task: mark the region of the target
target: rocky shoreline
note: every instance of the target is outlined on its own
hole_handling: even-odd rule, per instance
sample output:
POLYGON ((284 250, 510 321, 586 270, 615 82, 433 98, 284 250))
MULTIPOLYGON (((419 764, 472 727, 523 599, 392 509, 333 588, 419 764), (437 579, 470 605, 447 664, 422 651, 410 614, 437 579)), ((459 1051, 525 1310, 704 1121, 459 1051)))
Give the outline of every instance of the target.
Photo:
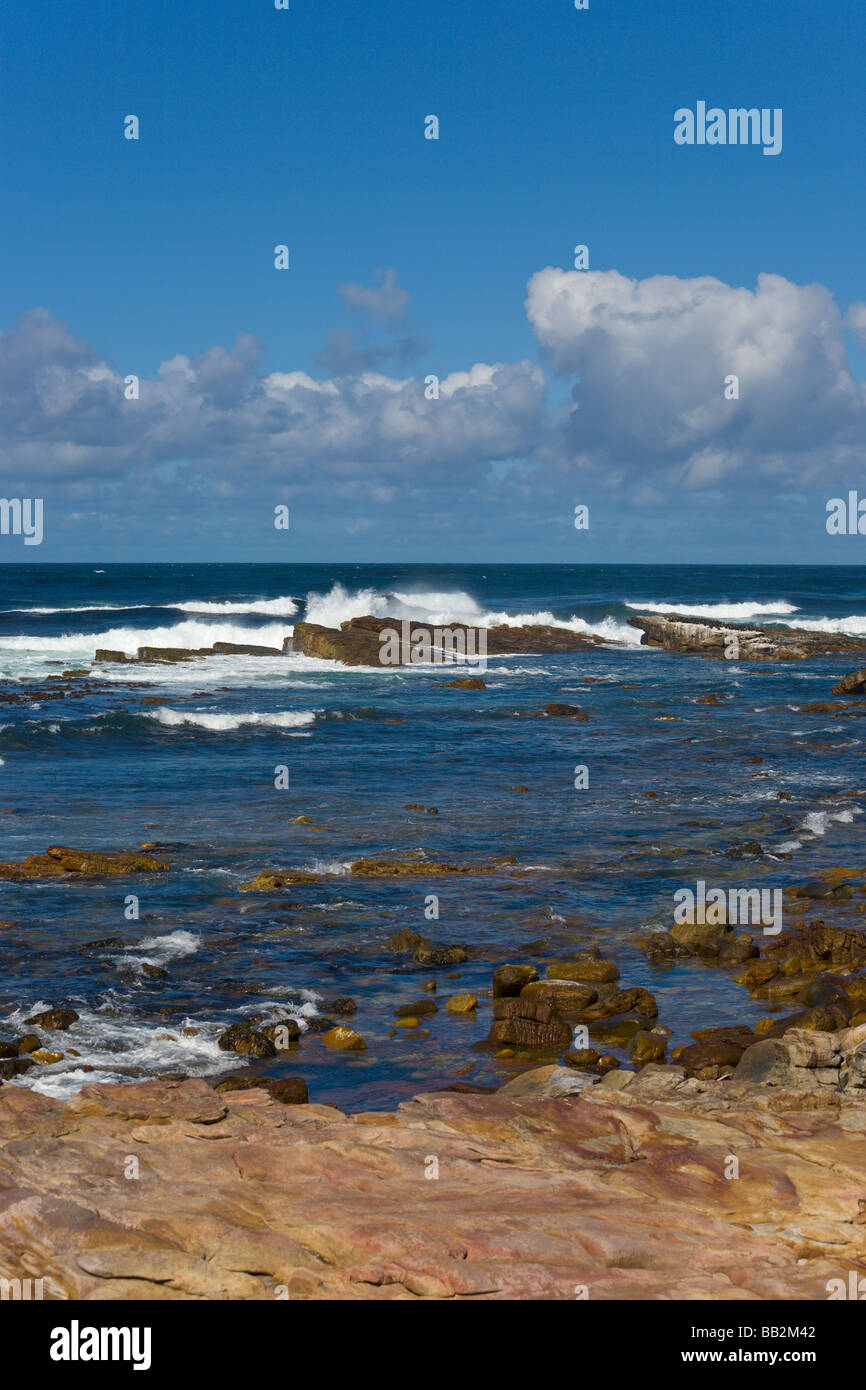
POLYGON ((687 615, 636 615, 628 619, 629 625, 643 632, 642 644, 659 647, 677 653, 694 654, 713 659, 758 660, 788 661, 829 654, 866 654, 866 639, 819 631, 770 625, 739 625, 711 619, 696 620, 687 615))
POLYGON ((649 1065, 621 1090, 578 1088, 579 1076, 562 1068, 543 1067, 494 1095, 427 1094, 388 1112, 347 1115, 331 1105, 289 1104, 260 1088, 219 1094, 199 1080, 89 1086, 65 1104, 7 1084, 0 1089, 0 1241, 4 1278, 44 1278, 46 1298, 73 1300, 380 1300, 504 1299, 827 1300, 835 1281, 866 1273, 866 1103, 843 1095, 687 1079, 681 1069, 649 1065))

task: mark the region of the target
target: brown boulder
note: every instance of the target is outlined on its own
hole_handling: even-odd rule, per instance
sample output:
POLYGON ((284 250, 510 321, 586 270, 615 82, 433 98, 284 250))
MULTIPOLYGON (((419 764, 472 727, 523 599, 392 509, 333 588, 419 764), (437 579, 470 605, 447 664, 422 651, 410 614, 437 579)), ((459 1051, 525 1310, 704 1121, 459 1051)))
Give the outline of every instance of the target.
POLYGON ((78 1013, 73 1008, 60 1006, 43 1011, 26 1019, 26 1023, 33 1024, 48 1030, 66 1030, 79 1019, 78 1013))
POLYGON ((658 1005, 651 993, 642 987, 632 987, 613 991, 587 1009, 584 1016, 589 1021, 607 1019, 619 1014, 638 1013, 650 1019, 656 1018, 658 1014, 658 1005))
POLYGON ((545 714, 549 716, 560 717, 566 717, 581 721, 587 721, 589 717, 587 713, 577 706, 564 703, 553 702, 546 705, 545 710, 545 714))
POLYGON ((217 1037, 217 1042, 219 1049, 253 1056, 264 1057, 274 1056, 276 1052, 274 1044, 264 1031, 255 1028, 249 1023, 240 1021, 233 1024, 217 1037))
POLYGON ((495 970, 493 976, 493 994, 494 998, 518 996, 525 985, 538 979, 538 972, 535 966, 527 964, 505 964, 495 970))
POLYGON ((866 694, 866 666, 849 673, 832 687, 832 694, 866 694))
POLYGON ((572 1030, 558 1012, 548 1003, 538 1000, 521 998, 505 998, 494 1005, 494 1018, 488 1038, 488 1042, 519 1048, 560 1049, 569 1045, 572 1040, 572 1030))
POLYGON ((587 953, 570 960, 556 960, 548 964, 546 974, 549 979, 570 980, 589 983, 606 983, 619 979, 620 973, 614 962, 596 957, 587 953))
POLYGON ((630 1044, 629 1051, 632 1061, 636 1068, 641 1068, 650 1063, 663 1062, 666 1052, 667 1040, 664 1035, 643 1030, 635 1033, 630 1044))

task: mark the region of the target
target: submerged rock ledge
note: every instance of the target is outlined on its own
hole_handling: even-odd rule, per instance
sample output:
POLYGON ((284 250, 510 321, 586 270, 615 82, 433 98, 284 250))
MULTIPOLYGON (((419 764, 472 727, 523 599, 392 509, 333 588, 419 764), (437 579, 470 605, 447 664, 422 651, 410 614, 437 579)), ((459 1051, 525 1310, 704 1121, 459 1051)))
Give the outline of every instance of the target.
POLYGON ((217 1092, 201 1080, 89 1086, 63 1104, 14 1085, 0 1085, 0 1272, 5 1278, 44 1277, 46 1297, 61 1299, 574 1299, 583 1285, 590 1299, 828 1299, 827 1280, 865 1272, 866 1106, 862 1100, 684 1079, 681 1069, 649 1066, 618 1093, 603 1087, 557 1095, 558 1067, 523 1076, 516 1094, 431 1093, 401 1105, 395 1113, 347 1115, 325 1104, 282 1104, 262 1089, 217 1092))

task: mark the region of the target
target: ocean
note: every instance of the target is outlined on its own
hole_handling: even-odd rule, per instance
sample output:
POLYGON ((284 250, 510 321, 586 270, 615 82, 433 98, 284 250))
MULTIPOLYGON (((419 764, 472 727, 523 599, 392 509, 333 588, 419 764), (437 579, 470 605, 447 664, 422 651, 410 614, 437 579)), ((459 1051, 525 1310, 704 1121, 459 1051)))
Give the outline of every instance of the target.
POLYGON ((492 969, 507 961, 543 962, 595 944, 616 960, 624 984, 650 988, 676 1043, 705 1025, 754 1021, 770 1012, 725 973, 693 960, 664 968, 651 966, 634 938, 670 926, 675 891, 698 882, 781 889, 831 868, 862 865, 864 725, 801 706, 830 699, 831 686, 857 662, 839 655, 785 663, 713 662, 642 647, 628 616, 656 611, 866 635, 866 577, 862 567, 38 564, 0 570, 0 693, 17 697, 0 704, 0 860, 19 860, 53 845, 124 850, 154 841, 168 846, 169 873, 118 879, 0 884, 0 1033, 11 1037, 37 1008, 69 1003, 80 1019, 56 1039, 63 1060, 27 1072, 13 1082, 64 1097, 91 1081, 173 1074, 210 1076, 249 1064, 215 1042, 232 1021, 293 1015, 304 1033, 293 1053, 251 1064, 259 1073, 304 1076, 312 1098, 354 1110, 379 1108, 453 1082, 498 1086, 516 1067, 486 1047, 492 969), (445 689, 441 667, 351 668, 297 655, 209 657, 186 664, 96 667, 79 698, 27 698, 31 682, 90 664, 97 648, 200 647, 221 641, 279 646, 301 618, 331 626, 363 613, 442 624, 556 623, 606 639, 596 650, 489 658, 482 691, 445 689), (372 855, 481 866, 482 872, 437 878, 363 879, 349 871, 352 861, 372 855), (453 970, 427 970, 385 948, 389 935, 403 928, 469 949, 469 960, 453 970), (343 995, 358 1005, 349 1022, 367 1041, 363 1052, 332 1053, 309 1025, 343 995), (416 1030, 395 1029, 394 1012, 435 976, 439 1009, 416 1030), (269 893, 240 892, 238 886, 265 869, 309 869, 317 879, 269 893), (467 990, 480 999, 474 1015, 451 1014, 444 1000, 467 990), (580 705, 586 722, 544 716, 552 700, 580 705), (762 852, 737 858, 737 847, 756 840, 762 852), (288 787, 274 786, 278 767, 288 769, 288 787))

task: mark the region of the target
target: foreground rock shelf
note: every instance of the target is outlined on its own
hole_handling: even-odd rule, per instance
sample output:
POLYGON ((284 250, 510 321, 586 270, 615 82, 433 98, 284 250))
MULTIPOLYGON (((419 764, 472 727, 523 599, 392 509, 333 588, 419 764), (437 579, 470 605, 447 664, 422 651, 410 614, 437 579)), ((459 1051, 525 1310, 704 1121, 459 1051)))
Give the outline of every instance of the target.
POLYGON ((329 1106, 280 1103, 261 1089, 219 1093, 199 1080, 90 1086, 64 1104, 7 1083, 0 1087, 0 1270, 5 1278, 44 1277, 46 1297, 66 1299, 325 1299, 502 1298, 601 1299, 828 1299, 827 1281, 866 1271, 866 1103, 841 1097, 687 1080, 679 1069, 649 1066, 621 1090, 582 1087, 582 1079, 560 1068, 542 1068, 495 1094, 438 1093, 419 1097, 392 1113, 347 1115, 329 1106), (138 1161, 139 1177, 130 1177, 130 1155, 138 1161), (579 1092, 557 1097, 560 1086, 579 1092))

